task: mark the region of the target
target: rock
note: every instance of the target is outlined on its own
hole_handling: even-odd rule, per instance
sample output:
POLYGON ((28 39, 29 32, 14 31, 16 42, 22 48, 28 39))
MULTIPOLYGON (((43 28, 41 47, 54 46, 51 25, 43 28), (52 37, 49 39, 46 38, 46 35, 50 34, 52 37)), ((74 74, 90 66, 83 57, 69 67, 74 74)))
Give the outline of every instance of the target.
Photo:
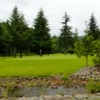
POLYGON ((72 97, 68 95, 64 95, 63 98, 63 100, 71 99, 72 97))
POLYGON ((60 95, 55 95, 55 100, 62 100, 62 96, 60 95))
POLYGON ((72 96, 74 97, 79 93, 72 93, 72 96))
POLYGON ((55 85, 51 86, 52 89, 56 89, 59 88, 55 85))
POLYGON ((81 99, 79 100, 88 99, 90 98, 85 94, 81 95, 82 94, 77 94, 75 97, 75 99, 81 99))
POLYGON ((98 69, 95 65, 94 67, 85 67, 80 69, 80 70, 73 74, 69 76, 69 79, 74 80, 88 81, 89 79, 93 79, 95 81, 99 81, 100 79, 100 71, 97 70, 100 70, 100 66, 98 69))
POLYGON ((7 98, 4 98, 0 99, 1 100, 15 100, 15 98, 11 97, 7 98))
POLYGON ((50 95, 48 96, 44 96, 44 100, 55 100, 54 96, 50 95))
POLYGON ((100 96, 100 93, 95 94, 98 96, 100 96))
POLYGON ((94 96, 90 98, 94 100, 95 99, 100 99, 100 96, 94 96))
POLYGON ((39 100, 39 97, 34 97, 30 99, 27 100, 39 100))
POLYGON ((18 99, 14 99, 17 100, 25 100, 25 98, 20 98, 18 99))

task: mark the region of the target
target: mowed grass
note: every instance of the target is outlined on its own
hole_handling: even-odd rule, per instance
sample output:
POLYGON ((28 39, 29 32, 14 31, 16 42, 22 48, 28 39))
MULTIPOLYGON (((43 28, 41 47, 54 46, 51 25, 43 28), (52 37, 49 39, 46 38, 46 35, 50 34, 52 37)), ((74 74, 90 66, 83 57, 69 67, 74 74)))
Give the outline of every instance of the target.
MULTIPOLYGON (((48 56, 46 55, 41 56, 43 57, 36 56, 38 55, 34 56, 25 56, 22 58, 20 58, 16 57, 18 58, 8 57, 4 58, 0 57, 0 76, 7 76, 5 77, 14 76, 47 76, 51 75, 64 74, 68 75, 73 73, 77 70, 83 67, 85 67, 85 59, 84 57, 80 58, 79 58, 75 55, 69 55, 71 54, 66 55, 62 54, 52 54, 48 56)), ((89 59, 89 66, 93 66, 92 58, 90 56, 89 59)))

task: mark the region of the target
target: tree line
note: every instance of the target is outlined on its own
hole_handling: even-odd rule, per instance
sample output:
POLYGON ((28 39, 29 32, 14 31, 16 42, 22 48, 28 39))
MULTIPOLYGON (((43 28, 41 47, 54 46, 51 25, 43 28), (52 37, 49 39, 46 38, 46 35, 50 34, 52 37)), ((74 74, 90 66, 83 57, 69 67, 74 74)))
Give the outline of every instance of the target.
POLYGON ((19 11, 17 6, 15 6, 11 14, 9 19, 5 22, 0 22, 0 56, 12 56, 15 58, 17 54, 19 54, 21 59, 23 54, 28 55, 29 53, 32 54, 37 54, 41 56, 43 55, 41 54, 45 54, 49 55, 51 53, 63 53, 67 54, 68 53, 72 53, 70 54, 76 53, 79 57, 84 56, 86 57, 87 64, 88 66, 88 56, 91 55, 97 55, 96 59, 94 59, 95 63, 99 58, 100 54, 100 45, 99 47, 100 41, 100 29, 99 29, 95 18, 93 13, 90 17, 90 19, 86 26, 85 32, 85 36, 81 37, 78 36, 78 31, 76 28, 75 32, 72 32, 72 27, 68 25, 68 23, 70 20, 70 18, 68 14, 66 13, 65 12, 63 17, 62 21, 63 20, 61 24, 62 24, 62 28, 60 30, 60 36, 52 36, 51 38, 50 31, 50 30, 47 18, 45 17, 43 9, 40 9, 38 13, 36 18, 35 18, 33 23, 33 27, 29 27, 26 20, 25 19, 23 14, 19 11))
MULTIPOLYGON (((47 18, 45 17, 43 9, 40 9, 40 10, 37 15, 38 16, 34 19, 33 26, 34 27, 28 27, 28 25, 25 19, 23 14, 19 11, 17 6, 15 6, 14 9, 13 9, 9 19, 5 22, 0 22, 0 56, 12 56, 15 58, 17 54, 19 54, 21 59, 23 53, 27 55, 30 53, 39 54, 41 57, 43 53, 44 54, 47 54, 60 52, 64 51, 65 47, 60 48, 62 47, 59 46, 63 44, 59 42, 62 41, 63 43, 62 39, 57 39, 60 37, 56 37, 55 39, 55 36, 51 37, 50 32, 50 30, 47 18), (56 40, 57 43, 53 42, 56 40)), ((66 31, 67 31, 66 29, 64 29, 66 30, 62 29, 62 33, 63 33, 63 30, 66 31)), ((70 29, 69 26, 65 26, 69 28, 68 30, 70 29)), ((65 17, 67 17, 67 14, 65 14, 65 17)), ((70 34, 69 31, 66 33, 70 34)), ((70 41, 72 39, 71 37, 70 41)), ((63 23, 64 25, 64 22, 63 23)), ((64 47, 64 44, 63 45, 64 47)))

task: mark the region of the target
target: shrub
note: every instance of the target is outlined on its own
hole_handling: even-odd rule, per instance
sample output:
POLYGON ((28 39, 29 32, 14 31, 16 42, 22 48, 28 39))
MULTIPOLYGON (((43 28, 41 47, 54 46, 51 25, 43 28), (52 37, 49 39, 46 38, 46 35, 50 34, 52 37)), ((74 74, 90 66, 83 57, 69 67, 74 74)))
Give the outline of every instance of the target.
POLYGON ((86 88, 88 92, 89 93, 95 93, 100 92, 100 81, 96 82, 92 80, 91 80, 87 83, 86 88))
POLYGON ((100 57, 96 57, 93 59, 94 65, 100 65, 100 57))
POLYGON ((3 96, 6 97, 13 96, 15 91, 15 82, 7 82, 5 85, 6 88, 5 88, 3 92, 3 96))

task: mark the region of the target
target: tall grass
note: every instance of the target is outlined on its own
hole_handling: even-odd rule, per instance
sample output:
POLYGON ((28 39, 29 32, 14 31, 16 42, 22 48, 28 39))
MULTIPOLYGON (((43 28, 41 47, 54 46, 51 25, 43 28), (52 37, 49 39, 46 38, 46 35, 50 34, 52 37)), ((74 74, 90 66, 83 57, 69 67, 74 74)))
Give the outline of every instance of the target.
MULTIPOLYGON (((13 57, 0 58, 0 76, 46 76, 60 74, 64 74, 68 75, 73 73, 77 70, 83 67, 85 67, 85 59, 84 57, 80 58, 79 58, 75 55, 69 55, 71 54, 66 55, 62 54, 52 54, 48 56, 46 55, 41 56, 43 57, 36 56, 38 55, 32 56, 25 56, 22 58, 11 58, 13 57)), ((89 66, 93 66, 92 59, 93 58, 89 57, 89 66)))

